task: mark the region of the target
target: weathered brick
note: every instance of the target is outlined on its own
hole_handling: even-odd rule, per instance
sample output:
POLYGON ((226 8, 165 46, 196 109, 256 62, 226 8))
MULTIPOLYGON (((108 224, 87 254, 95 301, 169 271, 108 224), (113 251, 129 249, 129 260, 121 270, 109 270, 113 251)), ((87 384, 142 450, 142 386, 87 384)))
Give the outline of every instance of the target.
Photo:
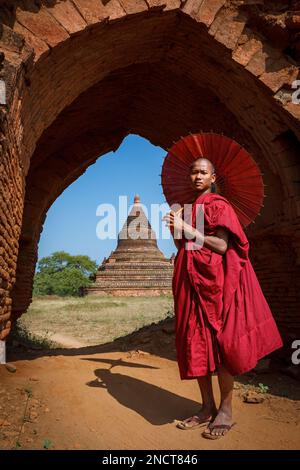
POLYGON ((220 10, 224 5, 226 2, 226 0, 204 0, 201 4, 197 16, 197 20, 203 23, 207 26, 210 26, 213 22, 216 16, 220 10))
POLYGON ((233 10, 228 10, 224 8, 220 12, 216 17, 209 30, 209 33, 213 35, 215 39, 225 45, 229 49, 234 49, 237 44, 240 37, 244 29, 247 19, 245 15, 238 14, 233 10))
POLYGON ((244 66, 246 66, 254 55, 260 50, 262 50, 263 46, 260 38, 252 33, 249 33, 246 37, 244 42, 242 44, 238 44, 234 51, 233 50, 232 58, 237 62, 244 66))
POLYGON ((21 34, 25 39, 28 45, 29 45, 33 48, 35 55, 35 61, 39 60, 43 55, 47 55, 50 49, 46 42, 36 36, 26 28, 21 25, 18 21, 16 21, 14 27, 17 32, 21 34))
POLYGON ((20 24, 28 29, 39 38, 43 40, 52 47, 65 40, 69 38, 69 34, 67 32, 49 13, 46 8, 42 7, 39 12, 38 17, 35 13, 17 8, 16 15, 17 19, 20 24))
POLYGON ((97 23, 103 21, 108 15, 101 1, 93 0, 72 0, 75 5, 86 22, 86 23, 91 24, 97 23))
POLYGON ((282 87, 285 85, 291 86, 293 81, 297 79, 299 75, 299 69, 291 64, 287 61, 282 58, 272 63, 273 64, 269 66, 267 71, 265 72, 259 77, 261 81, 271 89, 275 93, 282 87))
POLYGON ((19 35, 17 31, 13 30, 6 25, 2 23, 1 26, 1 45, 5 47, 7 49, 13 52, 20 53, 23 47, 24 43, 24 38, 20 35, 19 35))
POLYGON ((292 116, 298 120, 300 120, 300 104, 295 104, 291 102, 289 103, 287 103, 284 107, 292 116))
POLYGON ((75 33, 84 29, 87 25, 83 18, 70 0, 63 0, 65 1, 60 1, 54 4, 50 11, 51 15, 53 15, 56 20, 67 30, 69 34, 75 33))
POLYGON ((132 14, 144 11, 149 9, 148 8, 147 3, 143 0, 119 0, 119 2, 127 14, 132 14))
MULTIPOLYGON (((5 340, 8 335, 10 331, 10 326, 7 328, 6 328, 5 317, 3 321, 2 319, 3 325, 4 326, 2 330, 0 330, 0 340, 5 340)), ((2 316, 1 318, 0 316, 0 322, 1 320, 2 316)))
POLYGON ((147 0, 147 3, 150 9, 158 8, 161 9, 168 10, 180 8, 181 4, 181 1, 179 0, 147 0))
POLYGON ((200 7, 204 0, 187 0, 182 9, 183 12, 192 17, 196 17, 199 11, 200 7))
POLYGON ((126 14, 125 10, 124 9, 120 4, 118 0, 110 0, 109 2, 105 4, 105 14, 108 15, 110 20, 116 20, 125 16, 126 14))
POLYGON ((280 52, 276 51, 272 48, 268 47, 265 44, 264 47, 256 52, 252 57, 246 67, 246 69, 252 73, 256 76, 262 75, 268 68, 268 64, 277 59, 280 58, 280 52))

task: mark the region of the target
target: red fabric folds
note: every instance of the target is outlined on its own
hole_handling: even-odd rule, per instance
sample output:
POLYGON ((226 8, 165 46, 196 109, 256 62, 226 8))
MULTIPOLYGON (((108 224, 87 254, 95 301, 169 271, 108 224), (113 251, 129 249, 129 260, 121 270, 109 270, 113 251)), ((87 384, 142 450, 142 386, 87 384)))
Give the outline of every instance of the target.
POLYGON ((180 247, 175 258, 173 280, 173 290, 176 321, 176 351, 181 379, 189 379, 209 374, 215 371, 221 362, 232 375, 238 375, 250 370, 256 365, 259 359, 269 354, 284 345, 249 258, 249 243, 233 208, 225 198, 215 193, 207 193, 197 198, 192 207, 192 224, 195 228, 197 211, 204 209, 204 235, 214 235, 219 227, 229 231, 229 241, 227 251, 223 256, 205 247, 194 246, 193 241, 187 241, 184 237, 180 242, 180 247), (193 247, 197 249, 187 249, 193 247))

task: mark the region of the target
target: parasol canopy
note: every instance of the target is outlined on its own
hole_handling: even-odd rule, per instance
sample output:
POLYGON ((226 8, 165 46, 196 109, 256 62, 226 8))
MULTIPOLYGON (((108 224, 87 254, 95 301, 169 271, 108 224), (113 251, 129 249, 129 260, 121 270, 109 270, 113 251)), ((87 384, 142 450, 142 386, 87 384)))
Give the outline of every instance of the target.
POLYGON ((191 186, 190 173, 190 166, 192 162, 200 157, 208 158, 213 164, 216 170, 216 191, 228 200, 234 208, 241 223, 244 227, 252 223, 263 205, 264 191, 264 186, 261 171, 252 157, 242 146, 232 139, 223 135, 214 133, 198 133, 189 135, 177 141, 169 150, 163 164, 161 179, 164 195, 169 205, 178 204, 182 205, 193 203, 200 194, 191 186))

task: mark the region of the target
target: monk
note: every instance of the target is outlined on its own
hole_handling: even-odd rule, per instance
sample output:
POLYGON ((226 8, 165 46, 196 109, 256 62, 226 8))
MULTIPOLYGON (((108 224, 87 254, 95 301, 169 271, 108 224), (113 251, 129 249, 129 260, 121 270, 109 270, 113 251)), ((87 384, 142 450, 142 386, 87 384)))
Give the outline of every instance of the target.
POLYGON ((194 161, 190 168, 190 181, 197 195, 192 207, 190 223, 186 222, 182 210, 176 212, 172 211, 163 218, 170 229, 178 250, 174 261, 173 290, 176 325, 176 347, 179 370, 181 379, 197 379, 202 397, 202 407, 198 414, 177 423, 177 427, 184 430, 207 426, 201 436, 211 439, 217 439, 225 435, 234 424, 232 414, 232 400, 234 376, 242 374, 254 368, 258 360, 284 345, 249 258, 249 243, 236 214, 228 200, 214 191, 216 173, 213 164, 209 159, 202 157, 194 161), (217 409, 212 386, 212 373, 217 373, 221 399, 217 409), (203 211, 204 231, 196 230, 198 209, 203 211), (181 233, 183 238, 175 238, 174 233, 181 233))

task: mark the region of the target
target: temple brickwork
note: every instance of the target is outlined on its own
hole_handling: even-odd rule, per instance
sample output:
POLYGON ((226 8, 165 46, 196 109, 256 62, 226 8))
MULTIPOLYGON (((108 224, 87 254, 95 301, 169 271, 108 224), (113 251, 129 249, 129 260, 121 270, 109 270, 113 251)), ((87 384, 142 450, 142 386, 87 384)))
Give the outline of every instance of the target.
POLYGON ((135 196, 133 206, 123 227, 119 234, 117 247, 108 258, 104 258, 103 262, 99 267, 94 284, 90 288, 86 290, 87 294, 99 295, 134 296, 148 295, 153 296, 172 293, 173 257, 167 259, 159 249, 157 245, 156 236, 146 216, 140 203, 140 198, 135 196))

